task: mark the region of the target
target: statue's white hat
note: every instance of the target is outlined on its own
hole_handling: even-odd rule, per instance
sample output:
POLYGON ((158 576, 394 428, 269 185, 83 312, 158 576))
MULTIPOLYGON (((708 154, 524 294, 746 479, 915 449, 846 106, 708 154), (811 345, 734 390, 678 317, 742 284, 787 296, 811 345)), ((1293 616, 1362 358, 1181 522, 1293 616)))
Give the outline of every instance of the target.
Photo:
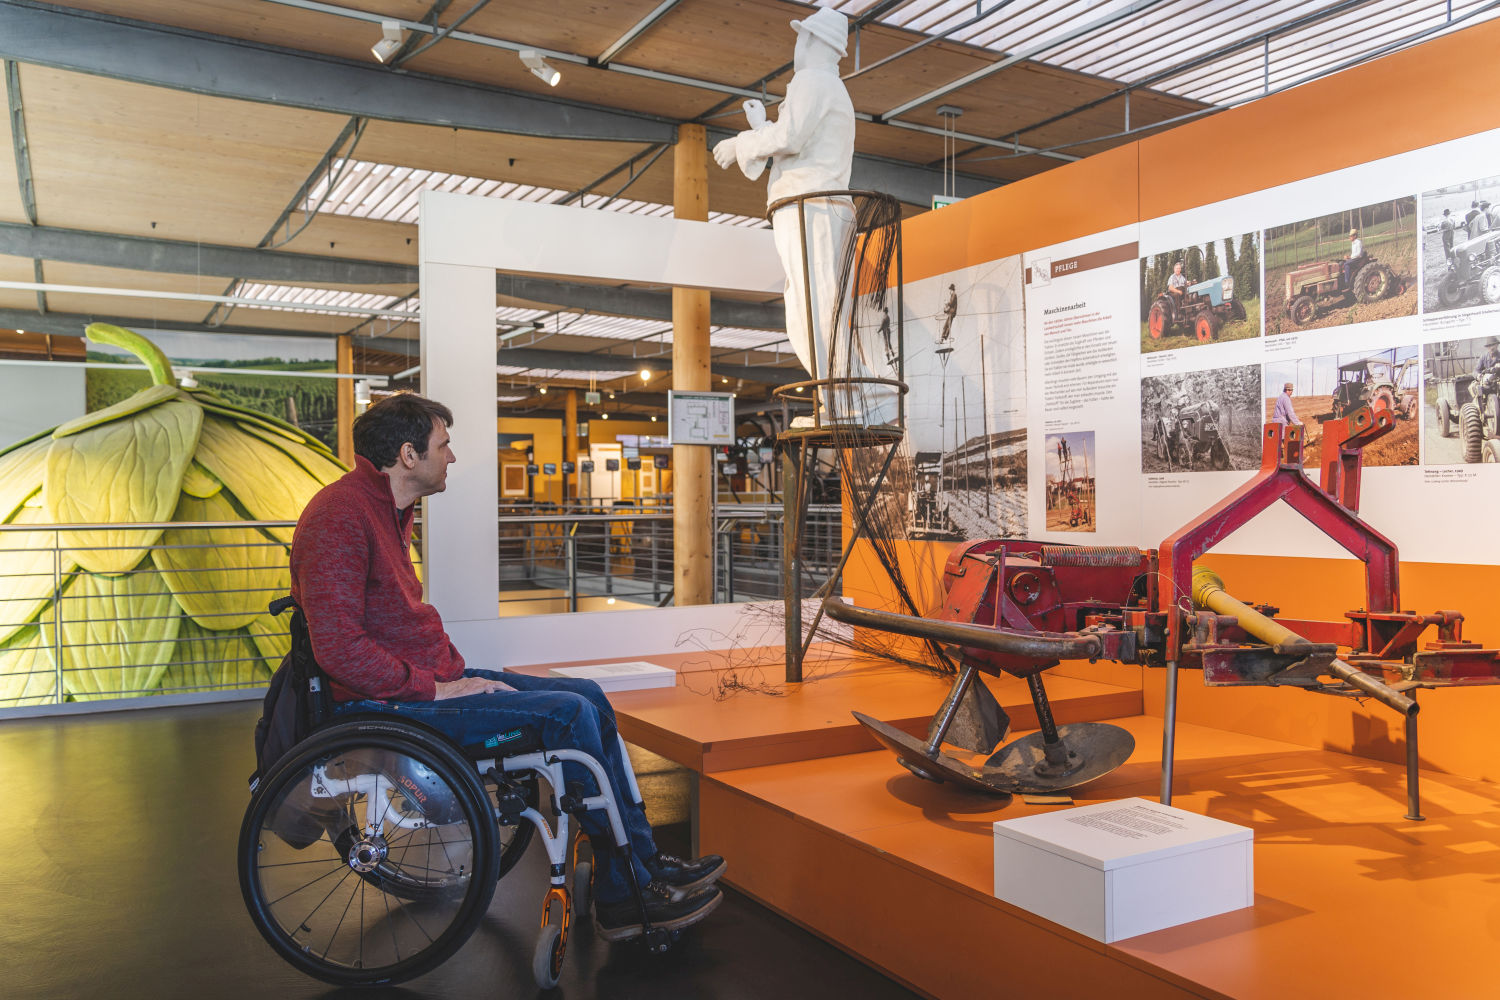
POLYGON ((822 7, 807 18, 790 22, 793 29, 800 33, 807 33, 831 46, 843 57, 847 55, 848 19, 844 14, 830 8, 822 7))

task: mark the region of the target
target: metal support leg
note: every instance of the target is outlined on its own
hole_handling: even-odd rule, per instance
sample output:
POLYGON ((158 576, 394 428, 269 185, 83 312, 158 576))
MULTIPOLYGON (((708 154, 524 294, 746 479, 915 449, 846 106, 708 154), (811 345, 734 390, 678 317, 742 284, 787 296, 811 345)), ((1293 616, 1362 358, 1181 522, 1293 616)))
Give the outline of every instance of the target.
POLYGON ((1168 661, 1167 668, 1163 728, 1160 802, 1164 805, 1171 805, 1173 778, 1175 743, 1175 726, 1177 705, 1178 668, 1177 661, 1168 661))
POLYGON ((943 715, 934 730, 925 750, 926 755, 933 758, 938 754, 944 737, 951 726, 959 708, 960 704, 975 676, 975 668, 964 665, 955 684, 953 697, 949 700, 943 715))
POLYGON ((802 656, 801 599, 802 567, 800 551, 801 523, 804 515, 806 495, 805 468, 806 446, 799 443, 783 452, 783 588, 786 624, 785 636, 786 680, 789 684, 802 681, 802 656))
MULTIPOLYGON (((1420 810, 1419 783, 1418 714, 1412 711, 1405 720, 1407 786, 1408 810, 1405 819, 1415 821, 1426 820, 1420 810)), ((1417 690, 1413 689, 1410 696, 1415 699, 1417 690)))

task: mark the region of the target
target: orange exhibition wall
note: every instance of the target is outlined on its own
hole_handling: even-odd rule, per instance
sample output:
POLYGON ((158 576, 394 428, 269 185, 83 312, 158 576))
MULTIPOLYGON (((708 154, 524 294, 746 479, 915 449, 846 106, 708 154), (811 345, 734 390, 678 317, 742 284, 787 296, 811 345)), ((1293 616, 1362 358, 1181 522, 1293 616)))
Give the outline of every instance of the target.
MULTIPOLYGON (((1500 22, 1489 22, 1423 43, 1356 68, 1044 173, 908 221, 903 226, 904 279, 909 282, 1496 128, 1500 119, 1489 96, 1500 91, 1500 22)), ((1179 719, 1188 722, 1393 762, 1404 760, 1401 719, 1384 707, 1292 690, 1205 688, 1190 670, 1182 675, 1179 719)), ((1276 605, 1293 618, 1338 618, 1362 601, 1362 564, 1350 560, 1211 555, 1206 559, 1244 599, 1276 605)), ((1500 780, 1500 756, 1488 752, 1490 731, 1500 717, 1500 687, 1420 692, 1422 766, 1485 780, 1500 780)), ((1405 562, 1401 567, 1402 608, 1425 612, 1454 608, 1465 613, 1464 637, 1500 646, 1500 567, 1405 562)), ((858 603, 893 607, 872 552, 862 541, 846 571, 844 593, 858 603)), ((1148 713, 1161 714, 1164 671, 1082 664, 1059 667, 1076 676, 1142 684, 1148 713)), ((951 544, 916 543, 902 561, 929 598, 951 544)), ((1442 510, 1413 511, 1413 516, 1446 516, 1442 510)), ((1489 511, 1474 511, 1478 531, 1489 511)))

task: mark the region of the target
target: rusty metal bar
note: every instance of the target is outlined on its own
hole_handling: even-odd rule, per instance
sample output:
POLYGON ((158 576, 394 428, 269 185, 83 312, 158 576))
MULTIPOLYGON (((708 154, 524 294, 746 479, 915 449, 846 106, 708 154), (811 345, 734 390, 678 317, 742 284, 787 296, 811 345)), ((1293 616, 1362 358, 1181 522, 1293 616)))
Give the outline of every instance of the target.
POLYGON ((1026 658, 1041 662, 1070 659, 1094 659, 1103 654, 1103 644, 1097 636, 1077 633, 1052 633, 1048 632, 1022 633, 977 625, 929 619, 832 602, 827 607, 828 616, 843 623, 1026 658))

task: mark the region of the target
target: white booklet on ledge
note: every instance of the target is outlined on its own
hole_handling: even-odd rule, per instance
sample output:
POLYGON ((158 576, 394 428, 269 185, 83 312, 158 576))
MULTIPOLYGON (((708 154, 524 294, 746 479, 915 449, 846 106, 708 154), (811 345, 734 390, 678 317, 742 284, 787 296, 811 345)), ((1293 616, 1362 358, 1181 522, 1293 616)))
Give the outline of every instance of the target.
POLYGON ((676 682, 677 672, 673 669, 643 661, 622 662, 550 668, 549 674, 555 677, 592 679, 606 692, 612 692, 641 689, 674 687, 676 682))

